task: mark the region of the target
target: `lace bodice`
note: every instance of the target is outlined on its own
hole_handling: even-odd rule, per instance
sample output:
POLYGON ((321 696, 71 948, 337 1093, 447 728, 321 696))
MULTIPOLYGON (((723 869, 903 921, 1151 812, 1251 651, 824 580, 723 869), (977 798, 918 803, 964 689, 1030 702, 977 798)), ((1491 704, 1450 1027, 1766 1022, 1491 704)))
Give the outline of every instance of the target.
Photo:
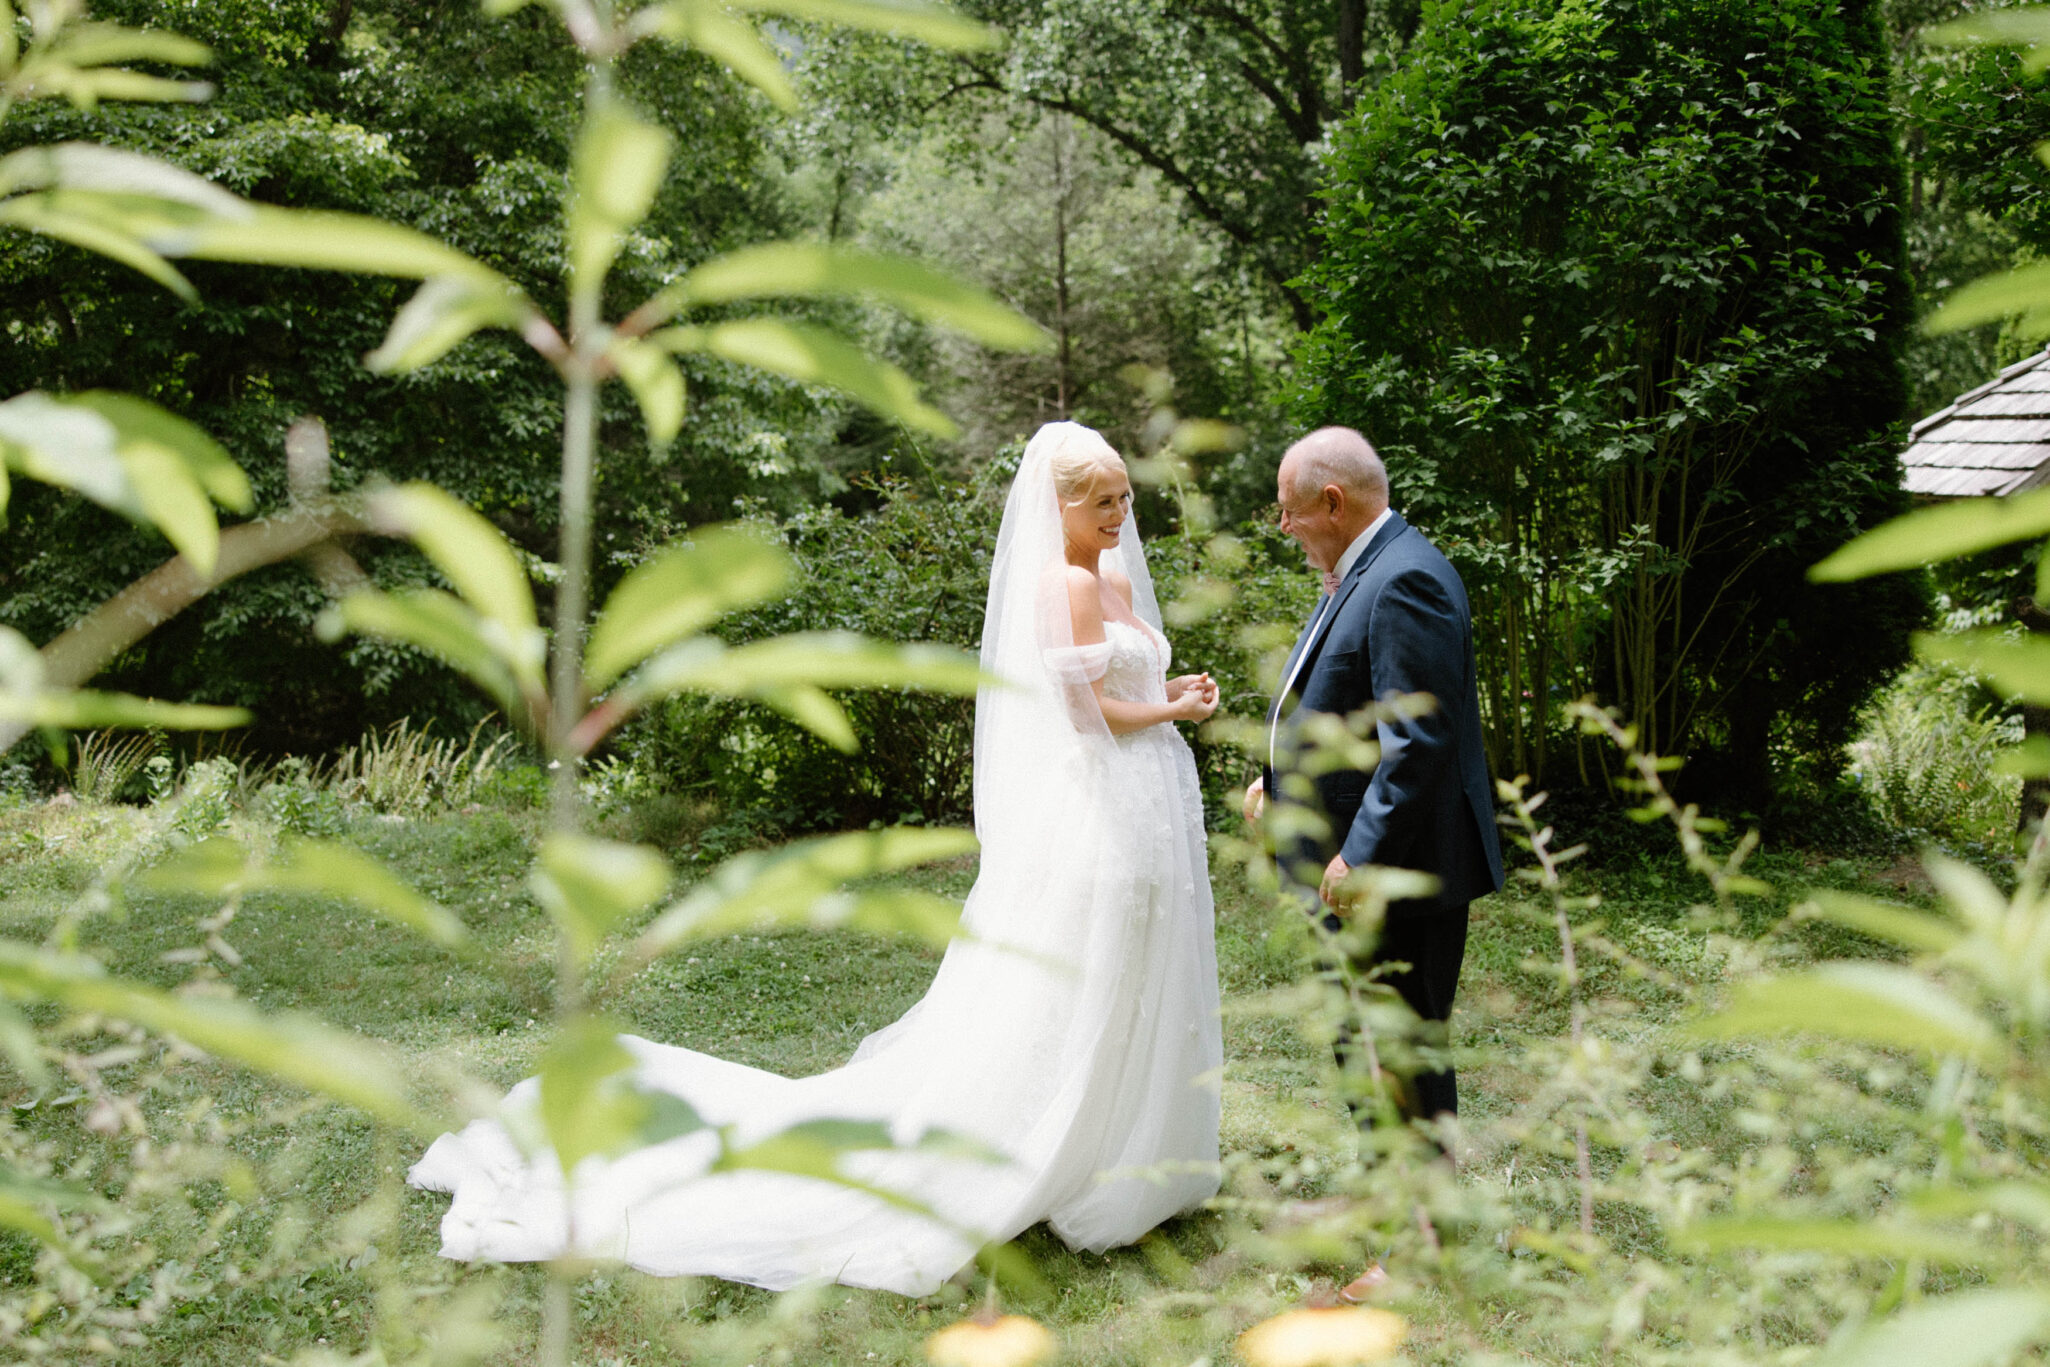
POLYGON ((1168 643, 1149 627, 1118 621, 1107 621, 1105 625, 1106 641, 1111 648, 1104 676, 1105 692, 1124 701, 1165 702, 1164 684, 1168 660, 1168 643))

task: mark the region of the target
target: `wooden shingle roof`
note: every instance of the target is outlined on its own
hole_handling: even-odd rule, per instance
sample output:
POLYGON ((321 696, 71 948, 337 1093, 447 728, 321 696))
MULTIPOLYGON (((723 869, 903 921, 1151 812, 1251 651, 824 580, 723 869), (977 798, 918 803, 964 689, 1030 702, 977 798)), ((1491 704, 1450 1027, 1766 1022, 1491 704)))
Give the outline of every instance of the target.
POLYGON ((1919 421, 1911 430, 1909 446, 1901 455, 1905 488, 1918 496, 1940 498, 2011 494, 2050 484, 2050 349, 2004 369, 1996 379, 1961 396, 1954 404, 1919 421))

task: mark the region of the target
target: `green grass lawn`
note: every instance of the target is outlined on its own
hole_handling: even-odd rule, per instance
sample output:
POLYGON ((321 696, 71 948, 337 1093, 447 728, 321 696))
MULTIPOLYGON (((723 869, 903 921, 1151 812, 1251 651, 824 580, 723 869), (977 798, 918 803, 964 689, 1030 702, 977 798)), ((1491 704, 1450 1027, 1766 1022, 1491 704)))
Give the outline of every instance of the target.
MULTIPOLYGON (((105 1075, 144 1097, 155 1144, 181 1152, 186 1179, 145 1192, 119 1186, 138 1134, 97 1125, 85 1101, 8 1077, 16 1137, 61 1170, 99 1176, 170 1271, 161 1304, 125 1362, 237 1365, 365 1350, 374 1313, 402 1324, 481 1289, 500 1297, 493 1363, 529 1361, 543 1277, 536 1268, 462 1268, 435 1256, 443 1198, 399 1185, 417 1146, 337 1107, 310 1105, 277 1085, 201 1060, 162 1067, 147 1056, 105 1075)), ((1020 1240, 1047 1289, 1009 1298, 1059 1333, 1066 1363, 1229 1362, 1231 1339, 1251 1322, 1351 1275, 1373 1221, 1405 1225, 1405 1206, 1326 1200, 1358 1172, 1352 1130, 1332 1096, 1328 1051, 1286 996, 1304 972, 1303 948, 1228 865, 1219 864, 1217 937, 1226 1008, 1223 1136, 1229 1171, 1220 1207, 1173 1222, 1141 1245, 1098 1256, 1069 1253, 1041 1227, 1020 1240), (1292 1222, 1311 1234, 1287 1245, 1292 1222)), ((552 929, 524 886, 533 816, 485 809, 424 820, 352 817, 347 837, 454 910, 508 968, 496 975, 348 906, 305 897, 250 895, 222 934, 241 963, 212 957, 204 968, 265 1009, 300 1009, 388 1043, 406 1058, 425 1098, 459 1075, 502 1087, 531 1072, 544 1038, 554 957, 552 929)), ((795 931, 719 937, 663 960, 597 1003, 631 1031, 793 1076, 830 1068, 921 995, 938 956, 910 940, 795 931)), ((1454 1031, 1462 1069, 1464 1188, 1474 1199, 1525 1203, 1524 1220, 1558 1218, 1571 1160, 1539 1117, 1568 1020, 1548 911, 1515 891, 1477 905, 1454 1031)), ((579 1288, 579 1362, 880 1364, 920 1362, 922 1337, 980 1303, 979 1273, 922 1300, 829 1287, 782 1296, 711 1281, 655 1279, 615 1270, 592 1273, 579 1288)), ((147 819, 134 809, 25 807, 0 814, 4 935, 39 941, 84 899, 76 940, 119 973, 170 986, 196 972, 177 952, 200 943, 212 902, 134 892, 93 905, 100 869, 138 847, 147 819)), ((1661 1035, 1730 969, 1728 946, 1689 920, 1701 891, 1674 859, 1639 853, 1582 876, 1578 890, 1603 894, 1603 934, 1650 975, 1585 952, 1594 1033, 1622 1045, 1661 1035)), ((1824 885, 1898 896, 1914 874, 1899 861, 1768 851, 1751 866, 1783 893, 1750 905, 1735 938, 1749 958, 1780 962, 1873 950, 1854 936, 1781 920, 1802 889, 1824 885)), ((1715 1090, 1677 1074, 1640 1080, 1641 1132, 1682 1151, 1742 1152, 1745 1132, 1715 1090)), ((1413 1358, 1451 1360, 1478 1337, 1524 1357, 1556 1355, 1513 1322, 1434 1325, 1448 1303, 1421 1285, 1400 1303, 1416 1324, 1413 1358)), ((27 1240, 0 1235, 0 1288, 22 1291, 35 1274, 27 1240)), ((1658 1243, 1628 1207, 1604 1204, 1602 1235, 1618 1248, 1658 1243)), ((969 860, 917 873, 914 884, 958 899, 975 877, 969 860)))

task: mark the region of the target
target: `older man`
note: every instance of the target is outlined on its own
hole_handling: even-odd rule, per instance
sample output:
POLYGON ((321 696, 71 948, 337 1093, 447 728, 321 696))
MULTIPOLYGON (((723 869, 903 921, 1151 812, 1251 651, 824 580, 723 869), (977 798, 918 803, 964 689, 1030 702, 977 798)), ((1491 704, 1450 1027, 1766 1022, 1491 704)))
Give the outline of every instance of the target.
MULTIPOLYGON (((1391 695, 1429 694, 1436 706, 1421 716, 1378 721, 1379 762, 1371 770, 1341 769, 1314 777, 1315 802, 1328 825, 1328 837, 1284 836, 1277 860, 1307 899, 1313 886, 1334 930, 1346 910, 1345 876, 1364 864, 1424 871, 1438 879, 1435 894, 1391 905, 1367 966, 1405 964, 1382 977, 1426 1023, 1449 1020, 1464 950, 1470 901, 1501 888, 1503 874, 1480 724, 1468 600, 1463 584, 1445 557, 1390 507, 1387 471, 1366 438, 1350 428, 1328 427, 1313 432, 1288 449, 1277 473, 1282 528, 1297 540, 1326 587, 1289 658, 1268 716, 1269 750, 1266 769, 1247 795, 1246 818, 1258 821, 1269 793, 1282 802, 1306 790, 1288 777, 1300 761, 1302 723, 1313 712, 1345 716, 1391 695)), ((1417 1073, 1401 1091, 1404 1112, 1425 1118, 1457 1112, 1456 1078, 1449 1067, 1417 1073)))

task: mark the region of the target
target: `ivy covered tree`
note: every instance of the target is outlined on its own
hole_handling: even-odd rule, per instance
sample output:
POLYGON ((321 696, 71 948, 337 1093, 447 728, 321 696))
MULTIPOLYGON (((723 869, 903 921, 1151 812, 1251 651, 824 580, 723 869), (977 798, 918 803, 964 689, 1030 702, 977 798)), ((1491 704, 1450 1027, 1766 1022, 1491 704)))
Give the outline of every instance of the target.
POLYGON ((1909 312, 1887 55, 1874 0, 1594 0, 1571 4, 1481 0, 1433 7, 1403 64, 1340 128, 1328 166, 1325 253, 1304 280, 1327 316, 1305 344, 1300 419, 1359 425, 1388 455, 1399 507, 1447 546, 1475 596, 1482 690, 1497 771, 1559 778, 1560 704, 1586 692, 1622 706, 1654 750, 1693 753, 1696 783, 1745 800, 1766 795, 1776 758, 1833 765, 1863 696, 1904 657, 1906 631, 1924 609, 1918 586, 1809 587, 1805 567, 1900 507, 1894 456, 1907 399, 1900 357, 1909 312))

